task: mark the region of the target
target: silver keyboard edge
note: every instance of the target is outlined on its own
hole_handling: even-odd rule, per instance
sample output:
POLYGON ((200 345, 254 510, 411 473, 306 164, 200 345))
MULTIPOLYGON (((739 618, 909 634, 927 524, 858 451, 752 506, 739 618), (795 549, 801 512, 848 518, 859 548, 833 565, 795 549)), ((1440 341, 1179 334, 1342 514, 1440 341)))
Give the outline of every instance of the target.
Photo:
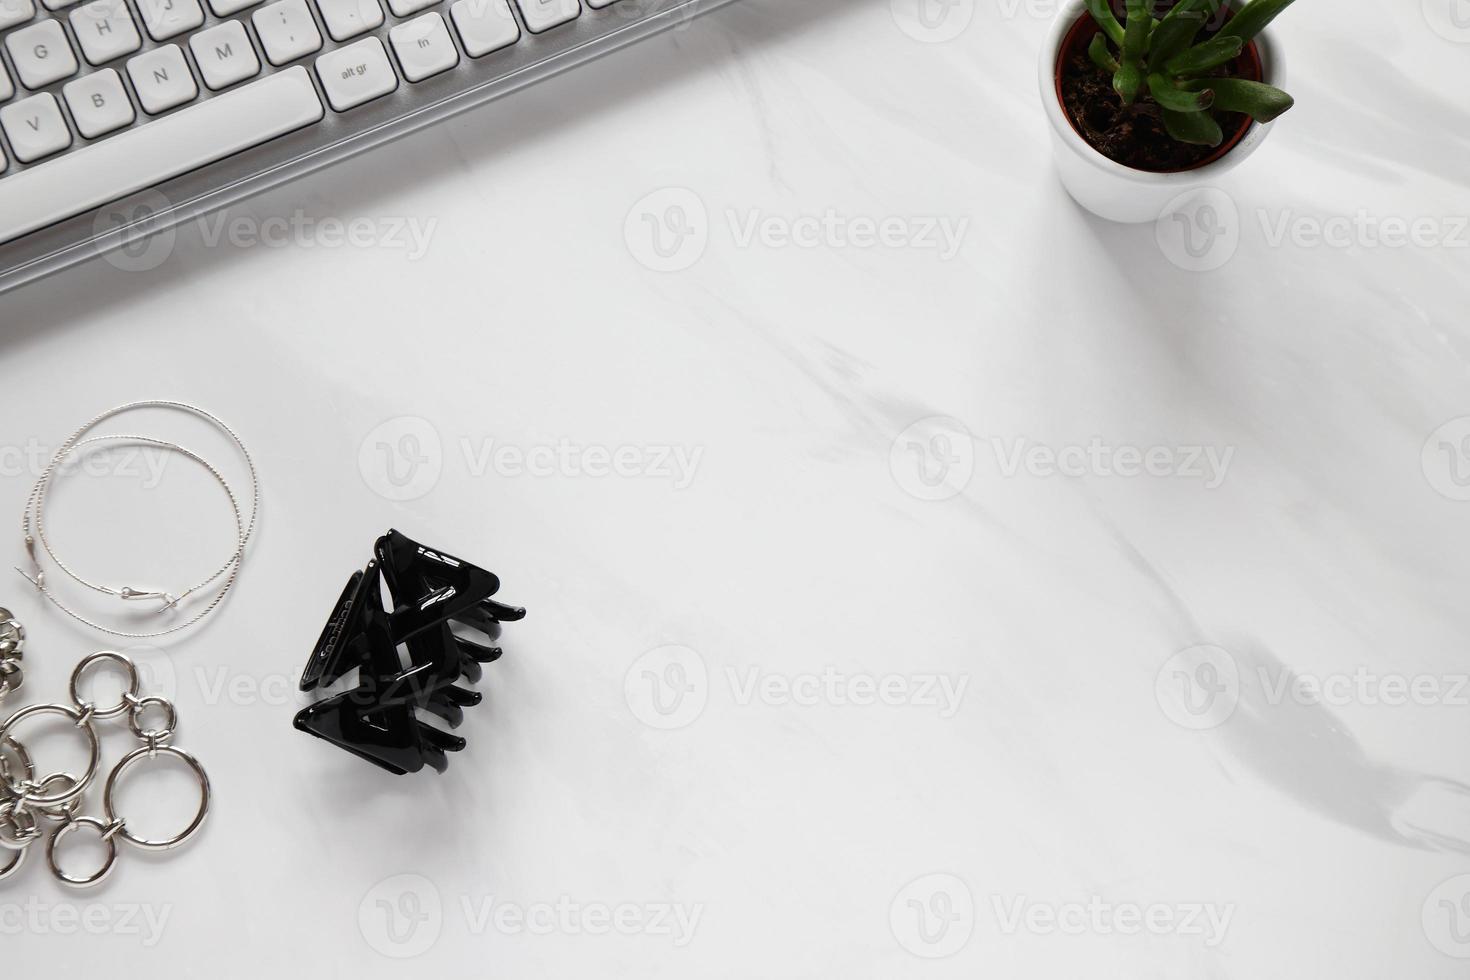
MULTIPOLYGON (((168 208, 141 221, 97 231, 98 216, 110 216, 120 207, 116 201, 0 246, 0 294, 114 250, 145 235, 164 231, 448 119, 681 24, 734 0, 669 0, 660 10, 608 31, 606 18, 588 15, 617 10, 621 3, 601 11, 584 10, 583 18, 540 35, 525 33, 516 47, 475 60, 465 59, 470 69, 484 72, 483 80, 466 86, 460 69, 414 84, 401 82, 396 92, 341 115, 328 111, 325 121, 168 181, 152 189, 169 202, 168 208)), ((387 32, 399 19, 389 18, 381 28, 363 36, 380 36, 387 44, 387 32)))

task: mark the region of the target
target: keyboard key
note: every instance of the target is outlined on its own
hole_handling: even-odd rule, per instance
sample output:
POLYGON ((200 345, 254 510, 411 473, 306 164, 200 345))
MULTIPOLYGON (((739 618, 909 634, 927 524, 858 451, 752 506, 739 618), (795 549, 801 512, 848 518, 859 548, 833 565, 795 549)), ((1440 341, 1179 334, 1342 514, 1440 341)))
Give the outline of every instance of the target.
POLYGON ((275 65, 281 65, 319 50, 324 41, 304 0, 280 0, 256 11, 252 19, 268 60, 275 65))
POLYGON ((43 6, 48 10, 55 11, 60 10, 79 2, 79 0, 43 0, 43 6))
POLYGON ((390 39, 405 77, 409 82, 417 82, 452 68, 459 62, 458 53, 441 14, 433 12, 396 26, 390 32, 390 39))
POLYGON ((138 0, 147 33, 156 41, 164 41, 200 27, 204 21, 204 14, 198 0, 138 0))
POLYGON ((30 20, 35 14, 34 0, 0 0, 0 30, 4 30, 30 20))
POLYGON ((101 65, 120 56, 134 52, 141 47, 141 39, 124 0, 96 0, 72 11, 69 18, 85 59, 93 65, 101 65))
POLYGON ((511 12, 507 0, 458 0, 451 7, 451 16, 467 54, 473 58, 477 58, 515 43, 520 37, 520 29, 511 12))
POLYGON ((342 112, 382 96, 396 89, 398 84, 395 72, 379 39, 372 37, 328 53, 317 59, 316 67, 329 101, 335 111, 342 112))
POLYGON ((580 0, 517 0, 529 30, 533 33, 540 33, 575 19, 581 14, 580 0))
POLYGON ((224 18, 259 4, 263 0, 209 0, 209 7, 217 17, 224 18))
POLYGON ((191 36, 189 44, 205 84, 211 89, 219 90, 258 74, 261 66, 242 24, 232 19, 191 36))
POLYGON ((78 69, 78 63, 68 42, 62 24, 53 20, 45 20, 7 35, 5 42, 22 85, 33 90, 75 74, 78 69))
MULTIPOLYGON (((14 88, 10 78, 3 65, 4 64, 0 64, 0 103, 9 100, 14 94, 14 88)), ((3 163, 0 163, 0 169, 3 169, 3 163)))
MULTIPOLYGON (((305 67, 296 66, 77 150, 41 165, 0 179, 0 244, 211 163, 319 121, 324 112, 305 67)), ((13 107, 0 108, 0 117, 13 107)))
POLYGON ((391 11, 396 17, 403 18, 441 2, 441 0, 388 0, 388 4, 391 11))
POLYGON ((378 0, 316 0, 328 33, 336 41, 345 41, 380 26, 384 20, 384 14, 378 0))
POLYGON ((171 44, 148 51, 130 60, 127 64, 128 73, 143 109, 150 114, 158 114, 193 100, 198 96, 198 87, 178 45, 171 44))
POLYGON ((589 6, 598 9, 604 8, 619 0, 587 0, 589 6))
POLYGON ((64 149, 71 145, 72 138, 55 97, 48 93, 43 93, 0 108, 0 123, 9 139, 13 150, 19 162, 28 163, 64 149))
POLYGON ((136 117, 120 77, 115 69, 107 69, 70 82, 64 86, 63 93, 78 130, 83 137, 93 139, 131 124, 136 117))

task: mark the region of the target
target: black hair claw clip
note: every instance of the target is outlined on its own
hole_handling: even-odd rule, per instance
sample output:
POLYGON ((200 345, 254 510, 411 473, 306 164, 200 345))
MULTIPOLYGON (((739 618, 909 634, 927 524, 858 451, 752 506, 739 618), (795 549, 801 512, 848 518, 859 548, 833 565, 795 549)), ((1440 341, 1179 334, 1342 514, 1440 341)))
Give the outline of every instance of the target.
POLYGON ((423 709, 455 729, 463 722, 463 709, 480 703, 482 695, 459 685, 461 680, 476 684, 482 676, 482 665, 499 659, 502 650, 457 635, 450 624, 480 631, 491 640, 497 639, 501 623, 522 620, 526 611, 491 599, 501 586, 497 576, 452 555, 422 545, 392 529, 375 543, 373 562, 350 578, 308 661, 299 686, 304 692, 331 685, 355 669, 359 673, 356 687, 305 708, 295 716, 295 727, 339 746, 395 774, 415 773, 427 765, 442 773, 449 767, 447 753, 464 750, 465 740, 419 720, 416 709, 423 709), (390 597, 390 608, 383 608, 383 585, 390 597), (399 648, 407 650, 406 664, 399 648))

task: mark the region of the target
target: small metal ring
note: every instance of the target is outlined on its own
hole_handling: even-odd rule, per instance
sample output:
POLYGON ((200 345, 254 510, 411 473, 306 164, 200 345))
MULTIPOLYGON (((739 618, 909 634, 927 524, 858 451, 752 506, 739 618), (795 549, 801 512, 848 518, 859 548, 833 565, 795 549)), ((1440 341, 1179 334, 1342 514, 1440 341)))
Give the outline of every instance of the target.
POLYGON ((0 881, 4 881, 18 871, 23 865, 29 850, 28 848, 23 848, 12 852, 10 859, 0 871, 0 881))
POLYGON ((81 710, 85 711, 90 704, 81 698, 79 690, 80 682, 87 669, 98 662, 109 661, 121 665, 128 675, 129 685, 120 703, 114 707, 104 710, 93 708, 94 716, 101 719, 109 719, 122 714, 130 709, 140 690, 140 680, 136 667, 131 659, 120 653, 113 651, 99 651, 82 660, 74 670, 71 676, 69 691, 72 702, 81 710))
POLYGON ((171 755, 184 761, 194 772, 200 784, 201 800, 199 808, 193 820, 186 829, 174 837, 164 841, 150 841, 135 836, 124 826, 118 836, 137 847, 149 850, 166 850, 181 845, 196 833, 203 823, 208 813, 211 796, 210 782, 206 772, 197 759, 188 753, 171 746, 144 746, 132 751, 121 760, 109 775, 104 791, 104 810, 109 820, 116 824, 118 817, 114 803, 114 792, 121 777, 135 762, 161 754, 171 755))
POLYGON ((0 831, 0 849, 11 850, 24 850, 40 837, 41 833, 38 822, 29 809, 16 799, 7 799, 0 803, 0 828, 8 826, 12 831, 0 831))
POLYGON ((48 796, 32 796, 12 780, 6 781, 13 794, 24 798, 26 805, 44 809, 66 803, 82 794, 96 776, 100 761, 101 750, 98 736, 94 727, 84 720, 83 714, 69 706, 57 704, 39 704, 24 708, 9 717, 0 727, 0 742, 5 741, 15 727, 26 719, 42 714, 59 714, 71 720, 77 728, 85 733, 88 739, 90 752, 88 766, 84 774, 71 790, 48 796))
POLYGON ((177 713, 173 704, 165 698, 157 696, 150 696, 136 700, 131 706, 128 722, 129 727, 135 736, 151 744, 164 741, 171 737, 177 727, 177 713), (163 707, 168 721, 163 729, 142 729, 140 720, 144 712, 151 706, 163 707))
MULTIPOLYGON (((48 807, 39 807, 35 808, 44 816, 53 821, 68 822, 73 819, 82 802, 79 798, 66 803, 48 807)), ((60 772, 51 775, 40 781, 37 788, 43 791, 56 780, 63 780, 67 785, 74 786, 77 781, 77 777, 70 773, 60 772)))
POLYGON ((12 619, 0 620, 0 656, 7 658, 22 659, 26 636, 26 632, 23 626, 12 619))
POLYGON ((95 817, 85 816, 71 821, 57 828, 46 845, 47 858, 52 874, 63 884, 77 888, 89 887, 100 883, 113 870, 117 857, 117 844, 109 833, 113 825, 95 817), (108 849, 108 855, 101 868, 90 876, 83 878, 71 877, 62 870, 56 857, 56 850, 61 840, 84 825, 95 829, 108 849))
POLYGON ((22 687, 24 682, 24 672, 19 661, 12 659, 0 660, 0 697, 4 697, 22 687))
MULTIPOLYGON (((34 780, 35 768, 27 750, 22 743, 12 737, 6 737, 0 744, 0 749, 9 749, 11 754, 20 764, 24 772, 24 781, 34 780)), ((4 753, 0 751, 0 781, 9 786, 11 782, 11 766, 4 753)))

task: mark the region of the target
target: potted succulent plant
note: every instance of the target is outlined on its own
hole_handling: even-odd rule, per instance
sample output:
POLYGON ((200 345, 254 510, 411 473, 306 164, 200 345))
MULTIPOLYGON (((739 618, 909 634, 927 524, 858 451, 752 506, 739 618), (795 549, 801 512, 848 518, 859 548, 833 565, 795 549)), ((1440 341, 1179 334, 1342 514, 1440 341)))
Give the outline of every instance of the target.
POLYGON ((1279 88, 1283 77, 1281 57, 1266 27, 1295 0, 1066 0, 1041 55, 1041 83, 1060 176, 1069 193, 1088 210, 1109 220, 1129 222, 1155 221, 1179 195, 1208 184, 1258 148, 1272 121, 1292 106, 1294 100, 1279 88))

